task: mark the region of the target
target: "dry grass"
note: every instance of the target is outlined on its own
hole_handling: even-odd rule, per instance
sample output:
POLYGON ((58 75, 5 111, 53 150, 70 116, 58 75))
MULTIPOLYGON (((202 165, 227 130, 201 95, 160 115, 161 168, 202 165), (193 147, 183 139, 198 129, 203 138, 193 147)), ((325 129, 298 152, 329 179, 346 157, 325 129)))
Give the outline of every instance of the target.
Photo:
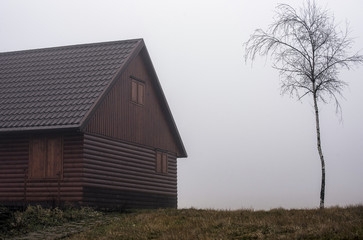
POLYGON ((127 214, 116 214, 110 224, 104 225, 100 224, 91 230, 74 236, 70 239, 176 239, 180 240, 188 239, 363 239, 363 206, 356 206, 344 208, 335 207, 322 210, 292 210, 276 209, 269 211, 254 211, 250 210, 228 211, 185 209, 181 210, 169 209, 152 210, 148 211, 139 211, 127 214))
POLYGON ((61 226, 64 224, 72 222, 77 222, 82 220, 87 221, 91 221, 94 219, 102 218, 103 216, 101 212, 98 212, 90 208, 73 208, 69 207, 66 209, 52 208, 54 209, 44 208, 40 206, 30 206, 24 211, 12 211, 6 208, 0 206, 0 239, 7 239, 14 236, 17 236, 31 232, 35 232, 41 230, 46 229, 49 227, 57 226, 61 226))

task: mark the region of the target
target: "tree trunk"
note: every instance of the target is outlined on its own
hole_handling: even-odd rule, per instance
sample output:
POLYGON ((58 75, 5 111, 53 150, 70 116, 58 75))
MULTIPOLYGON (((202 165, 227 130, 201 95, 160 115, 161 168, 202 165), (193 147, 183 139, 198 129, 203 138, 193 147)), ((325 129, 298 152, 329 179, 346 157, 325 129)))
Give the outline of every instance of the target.
POLYGON ((320 131, 319 114, 317 102, 317 98, 315 90, 315 84, 313 84, 314 93, 313 96, 314 100, 314 104, 316 123, 317 143, 318 152, 320 157, 322 174, 321 184, 320 199, 320 209, 324 209, 325 191, 325 163, 322 151, 321 144, 320 131))

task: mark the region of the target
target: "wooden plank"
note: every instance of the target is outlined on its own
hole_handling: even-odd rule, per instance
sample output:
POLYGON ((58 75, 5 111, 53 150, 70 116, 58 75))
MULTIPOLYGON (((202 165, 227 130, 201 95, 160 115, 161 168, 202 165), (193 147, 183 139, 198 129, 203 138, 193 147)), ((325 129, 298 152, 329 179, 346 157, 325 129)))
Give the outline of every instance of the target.
POLYGON ((29 178, 44 178, 45 176, 45 171, 44 171, 46 159, 46 141, 45 137, 36 137, 32 139, 31 139, 30 143, 29 154, 29 178))
POLYGON ((138 84, 137 82, 133 80, 131 83, 131 100, 136 103, 138 102, 138 84))
POLYGON ((156 172, 158 173, 162 172, 162 153, 160 152, 156 152, 156 172))
POLYGON ((142 83, 138 83, 138 87, 137 91, 138 89, 137 98, 137 103, 143 105, 144 105, 145 91, 145 85, 142 83))
POLYGON ((86 145, 90 145, 102 147, 106 147, 110 149, 113 149, 127 153, 131 153, 135 155, 140 155, 148 157, 155 154, 155 148, 151 147, 143 146, 139 146, 133 143, 128 143, 124 141, 114 141, 116 140, 120 140, 116 138, 111 138, 106 136, 100 135, 91 135, 86 133, 84 141, 86 145), (102 141, 100 141, 100 138, 102 138, 102 141))
POLYGON ((108 176, 103 176, 101 175, 105 172, 98 170, 92 169, 87 169, 84 173, 85 178, 86 177, 91 177, 95 179, 108 180, 106 181, 114 182, 131 183, 136 185, 140 188, 144 187, 145 186, 151 187, 155 186, 156 187, 175 188, 176 186, 176 182, 172 181, 165 181, 165 179, 159 178, 155 180, 150 177, 145 177, 139 176, 135 177, 131 174, 110 173, 108 176))
POLYGON ((60 136, 48 136, 47 139, 47 155, 45 171, 45 177, 50 178, 57 178, 62 177, 62 173, 63 157, 63 152, 62 137, 60 136))
POLYGON ((172 208, 177 208, 177 195, 158 194, 145 192, 137 192, 130 190, 122 189, 124 190, 106 189, 86 186, 84 190, 85 194, 85 203, 88 205, 94 205, 98 206, 101 204, 102 206, 114 208, 172 208))
POLYGON ((162 153, 162 173, 168 173, 168 156, 165 152, 163 155, 162 153))

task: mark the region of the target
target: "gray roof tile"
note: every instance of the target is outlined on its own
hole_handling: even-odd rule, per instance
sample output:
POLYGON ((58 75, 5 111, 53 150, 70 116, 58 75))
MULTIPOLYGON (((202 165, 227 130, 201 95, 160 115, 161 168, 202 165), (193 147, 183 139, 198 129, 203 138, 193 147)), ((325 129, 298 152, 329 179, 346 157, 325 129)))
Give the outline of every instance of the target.
POLYGON ((142 40, 128 40, 121 41, 50 48, 4 53, 0 53, 0 131, 10 131, 16 129, 58 127, 80 125, 82 120, 89 111, 95 102, 105 90, 128 57, 130 57, 142 40))

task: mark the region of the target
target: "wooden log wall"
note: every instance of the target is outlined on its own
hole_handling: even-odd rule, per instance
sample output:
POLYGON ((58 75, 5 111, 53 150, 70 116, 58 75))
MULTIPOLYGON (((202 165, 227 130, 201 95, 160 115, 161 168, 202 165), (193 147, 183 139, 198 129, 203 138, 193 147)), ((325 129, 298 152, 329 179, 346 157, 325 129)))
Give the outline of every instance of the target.
POLYGON ((24 200, 24 185, 26 174, 25 176, 28 165, 29 147, 29 138, 26 136, 2 136, 0 139, 0 204, 2 205, 7 203, 16 202, 13 204, 21 206, 24 200))
POLYGON ((8 135, 0 137, 0 204, 4 205, 19 206, 27 204, 45 204, 50 205, 59 204, 63 202, 81 202, 82 198, 82 188, 81 184, 82 170, 82 150, 83 138, 81 134, 63 134, 63 176, 59 179, 29 179, 27 173, 29 157, 29 142, 32 135, 8 135))
POLYGON ((143 147, 109 138, 98 135, 85 134, 84 139, 84 192, 83 203, 87 205, 92 205, 116 208, 142 208, 177 207, 177 172, 176 155, 168 153, 168 173, 156 173, 156 153, 154 149, 143 147))

